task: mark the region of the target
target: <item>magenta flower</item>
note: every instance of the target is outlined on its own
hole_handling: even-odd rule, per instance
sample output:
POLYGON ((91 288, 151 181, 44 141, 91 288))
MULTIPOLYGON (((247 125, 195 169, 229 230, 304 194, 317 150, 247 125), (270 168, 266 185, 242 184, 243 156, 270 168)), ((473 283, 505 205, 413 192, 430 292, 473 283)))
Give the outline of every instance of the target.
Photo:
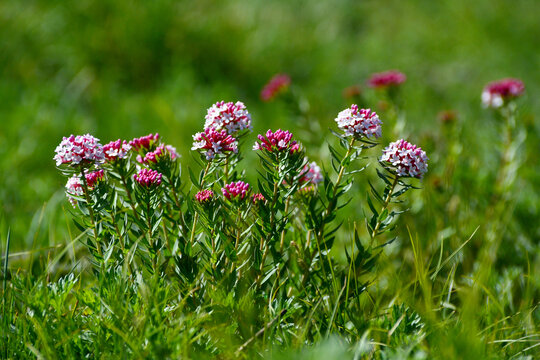
POLYGON ((151 134, 131 140, 129 143, 135 151, 146 150, 152 149, 155 144, 156 144, 160 137, 158 133, 154 134, 151 134))
POLYGON ((259 150, 263 149, 270 152, 275 152, 288 151, 291 153, 295 153, 300 149, 300 145, 296 141, 292 140, 293 135, 290 132, 279 129, 274 133, 270 130, 268 130, 265 136, 259 134, 258 136, 259 142, 256 141, 253 147, 253 150, 259 150))
POLYGON ((75 175, 68 179, 68 180, 65 186, 68 199, 74 208, 75 207, 77 203, 76 199, 72 196, 80 196, 84 195, 84 192, 81 179, 78 175, 75 175))
POLYGON ((200 203, 207 203, 211 201, 213 199, 214 195, 213 191, 208 189, 197 192, 195 195, 195 199, 200 203))
POLYGON ((125 141, 119 140, 109 142, 109 143, 103 146, 103 150, 106 160, 110 162, 114 162, 118 159, 122 159, 127 158, 131 149, 131 145, 130 145, 125 141))
POLYGON ((162 180, 162 174, 154 170, 143 168, 138 173, 134 175, 134 180, 141 186, 147 188, 151 188, 156 187, 160 185, 162 180))
POLYGON ((70 137, 63 137, 63 139, 55 150, 56 154, 54 157, 57 166, 64 164, 72 165, 85 164, 100 163, 104 161, 103 146, 100 144, 98 139, 87 133, 86 135, 78 136, 71 135, 70 137))
POLYGON ((262 201, 263 203, 266 200, 262 193, 257 193, 252 196, 252 200, 253 204, 257 204, 262 201))
POLYGON ((286 74, 277 74, 274 76, 270 80, 263 88, 260 95, 262 100, 266 102, 270 101, 274 98, 281 92, 286 91, 289 86, 291 82, 290 77, 286 74))
POLYGON ((311 162, 311 163, 305 165, 302 171, 300 179, 300 183, 310 183, 314 185, 316 185, 322 181, 323 177, 321 169, 315 162, 311 162))
POLYGON ((373 137, 378 138, 382 135, 381 122, 377 114, 369 109, 359 109, 357 105, 353 104, 351 107, 344 110, 339 113, 335 120, 339 128, 344 131, 346 136, 354 136, 359 138, 363 136, 369 138, 373 137))
POLYGON ((96 184, 104 179, 104 171, 102 170, 96 170, 98 171, 94 171, 87 174, 85 174, 87 185, 90 190, 94 188, 96 184))
POLYGON ((525 89, 523 82, 521 80, 512 78, 508 78, 493 82, 486 85, 482 93, 482 102, 485 107, 500 108, 507 101, 520 96, 524 93, 525 89))
POLYGON ((368 85, 373 88, 381 89, 393 86, 398 86, 406 81, 406 75, 396 70, 391 70, 387 71, 373 74, 368 81, 368 85))
POLYGON ((179 157, 179 155, 174 147, 167 145, 162 144, 153 151, 149 152, 143 157, 140 155, 137 156, 137 161, 142 164, 157 163, 161 158, 169 157, 172 161, 179 157))
POLYGON ((191 150, 201 150, 205 155, 207 160, 214 159, 216 155, 223 154, 225 155, 232 152, 236 153, 238 151, 237 146, 237 142, 235 138, 228 134, 226 130, 219 131, 212 128, 206 128, 204 132, 200 132, 192 136, 194 140, 191 150))
POLYGON ((239 182, 234 182, 227 184, 221 189, 224 196, 229 200, 243 200, 247 194, 249 190, 250 186, 249 184, 242 181, 237 181, 239 182))
POLYGON ((244 130, 252 130, 251 121, 251 116, 246 109, 245 105, 239 101, 237 103, 220 101, 211 106, 207 111, 207 115, 205 117, 205 129, 212 128, 218 131, 224 130, 231 135, 235 135, 244 130))
POLYGON ((383 150, 383 154, 379 161, 389 164, 394 169, 397 176, 402 177, 413 177, 421 179, 428 170, 428 165, 427 163, 428 159, 425 152, 421 148, 409 143, 402 139, 395 142, 391 143, 383 150))

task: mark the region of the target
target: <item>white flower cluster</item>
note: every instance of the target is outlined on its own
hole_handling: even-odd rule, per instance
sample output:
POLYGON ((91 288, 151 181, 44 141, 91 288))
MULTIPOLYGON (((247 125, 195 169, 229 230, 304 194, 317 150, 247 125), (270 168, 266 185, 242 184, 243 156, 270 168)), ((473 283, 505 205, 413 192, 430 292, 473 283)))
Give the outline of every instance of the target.
POLYGON ((100 144, 98 139, 87 133, 86 135, 78 136, 71 135, 70 137, 64 137, 62 141, 55 150, 56 154, 54 157, 57 166, 64 164, 76 165, 82 162, 99 163, 104 161, 105 157, 104 158, 103 146, 100 144))
POLYGON ((396 174, 400 177, 413 177, 421 179, 428 169, 428 163, 427 165, 428 158, 423 150, 415 145, 409 143, 402 139, 395 142, 391 143, 383 150, 383 154, 379 161, 389 163, 396 170, 396 174))
POLYGON ((335 120, 339 128, 348 136, 365 137, 369 138, 373 137, 378 138, 382 135, 381 122, 377 114, 369 109, 359 109, 357 105, 354 104, 350 107, 340 112, 335 120))
POLYGON ((251 121, 251 116, 242 102, 238 101, 236 103, 220 101, 210 107, 207 112, 204 128, 212 128, 219 131, 222 130, 226 130, 228 134, 235 135, 244 130, 252 130, 251 121))

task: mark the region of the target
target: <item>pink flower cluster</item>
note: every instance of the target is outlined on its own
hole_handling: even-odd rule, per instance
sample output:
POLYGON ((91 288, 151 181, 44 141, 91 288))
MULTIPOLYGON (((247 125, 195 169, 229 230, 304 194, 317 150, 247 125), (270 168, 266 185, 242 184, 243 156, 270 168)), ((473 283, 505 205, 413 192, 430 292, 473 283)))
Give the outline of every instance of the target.
POLYGON ((281 92, 286 90, 289 86, 291 82, 290 77, 286 74, 276 74, 263 88, 260 95, 262 100, 266 102, 271 100, 275 97, 281 92))
POLYGON ((396 70, 392 70, 373 74, 368 81, 368 85, 373 88, 377 88, 379 89, 388 87, 393 86, 397 86, 401 84, 406 81, 406 75, 396 70))
POLYGON ((98 171, 94 171, 87 174, 85 174, 87 185, 89 189, 93 189, 97 182, 102 181, 104 178, 104 171, 102 170, 96 170, 98 171))
POLYGON ((154 170, 144 168, 140 170, 134 175, 134 179, 140 186, 148 188, 156 187, 161 184, 162 178, 162 174, 154 170))
POLYGON ((200 203, 207 203, 211 201, 213 199, 214 195, 213 191, 208 189, 197 192, 195 195, 195 199, 200 203))
MULTIPOLYGON (((71 196, 80 196, 84 195, 84 191, 83 182, 79 175, 75 175, 68 179, 65 187, 68 199, 75 208, 76 204, 76 200, 71 196)), ((92 190, 98 182, 104 179, 104 170, 97 170, 84 175, 86 179, 88 189, 92 190)))
POLYGON ((285 131, 278 129, 277 131, 273 132, 270 130, 267 131, 265 136, 259 134, 258 136, 257 136, 260 142, 256 141, 253 147, 253 150, 258 150, 263 149, 270 152, 278 151, 276 152, 287 151, 294 153, 300 149, 300 144, 293 140, 292 139, 293 135, 289 131, 285 131))
POLYGON ((344 110, 339 113, 335 120, 339 128, 344 131, 346 136, 353 136, 360 137, 364 136, 368 138, 374 137, 378 138, 382 136, 381 122, 377 114, 369 109, 359 109, 357 105, 353 104, 351 107, 344 110))
POLYGON ((194 140, 191 150, 202 150, 208 160, 214 159, 217 154, 224 154, 232 152, 236 153, 238 151, 236 139, 229 135, 226 130, 219 131, 213 128, 206 128, 204 132, 200 132, 192 136, 194 140))
POLYGON ((499 108, 508 100, 521 96, 524 93, 525 89, 523 82, 521 80, 512 78, 508 78, 497 81, 490 83, 486 85, 482 93, 482 102, 485 107, 499 108))
POLYGON ((396 171, 396 175, 403 177, 413 177, 421 179, 427 171, 428 167, 427 163, 428 159, 425 152, 421 148, 409 143, 402 139, 395 142, 391 143, 383 150, 383 154, 379 161, 389 163, 396 171))
POLYGON ((323 177, 321 169, 315 162, 311 162, 311 163, 305 165, 302 171, 302 174, 300 180, 301 183, 310 183, 316 185, 322 181, 323 177))
POLYGON ((252 200, 253 204, 257 204, 262 201, 263 203, 266 200, 262 193, 257 193, 252 196, 252 200))
POLYGON ((160 137, 158 133, 154 134, 150 134, 142 137, 136 138, 135 138, 129 142, 129 145, 131 145, 135 151, 146 150, 150 149, 151 148, 156 144, 160 137))
POLYGON ((237 181, 239 182, 234 182, 227 184, 221 189, 224 196, 229 200, 236 200, 238 199, 243 200, 247 194, 249 190, 250 185, 242 181, 237 181))
POLYGON ((157 163, 159 159, 163 158, 167 156, 172 160, 174 160, 179 157, 179 155, 174 147, 167 145, 161 144, 153 151, 146 153, 144 157, 140 155, 137 156, 137 161, 142 164, 157 163))
POLYGON ((106 160, 112 162, 118 159, 122 159, 127 158, 130 150, 131 150, 131 146, 125 141, 119 140, 109 142, 109 143, 103 146, 103 150, 106 160))
POLYGON ((55 149, 56 154, 54 157, 57 167, 63 164, 76 165, 83 163, 99 163, 104 161, 104 157, 103 146, 100 144, 98 139, 87 133, 86 135, 78 136, 71 135, 70 137, 64 137, 60 144, 55 149))
POLYGON ((205 129, 212 128, 218 131, 225 130, 229 135, 234 135, 244 130, 252 130, 251 121, 251 117, 244 104, 239 101, 235 103, 220 101, 211 106, 207 111, 207 115, 205 117, 205 129))

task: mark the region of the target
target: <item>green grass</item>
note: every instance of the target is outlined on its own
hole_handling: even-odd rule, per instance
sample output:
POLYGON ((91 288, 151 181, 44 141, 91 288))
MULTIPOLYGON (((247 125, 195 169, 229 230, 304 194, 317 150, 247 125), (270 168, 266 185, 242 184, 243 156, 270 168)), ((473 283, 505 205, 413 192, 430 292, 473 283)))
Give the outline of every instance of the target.
MULTIPOLYGON (((238 349, 268 323, 269 330, 254 338, 239 356, 292 359, 357 358, 406 359, 410 358, 477 359, 535 358, 539 354, 540 292, 540 164, 537 153, 539 140, 540 39, 537 35, 539 4, 533 0, 353 1, 312 2, 302 1, 160 1, 144 2, 112 1, 7 1, 0 3, 0 238, 3 270, 2 311, 2 357, 151 357, 234 358, 238 349), (63 191, 65 180, 57 171, 51 158, 62 136, 90 132, 102 140, 126 139, 158 131, 182 153, 182 164, 192 166, 191 135, 201 129, 207 107, 219 100, 244 100, 253 118, 255 134, 280 127, 293 131, 305 143, 311 157, 331 170, 326 142, 336 114, 351 103, 342 97, 342 89, 356 83, 364 87, 364 105, 377 109, 389 133, 392 123, 385 121, 377 93, 363 86, 370 73, 396 68, 408 76, 400 94, 408 125, 400 135, 423 147, 430 158, 430 170, 419 191, 412 192, 402 207, 411 209, 397 218, 396 241, 386 247, 375 270, 369 274, 369 291, 358 300, 364 312, 352 326, 362 337, 353 337, 347 329, 325 329, 324 321, 336 316, 332 301, 311 304, 305 317, 298 317, 286 303, 266 304, 265 311, 251 307, 253 294, 235 298, 217 291, 211 299, 222 310, 194 309, 178 298, 178 286, 148 281, 131 282, 125 274, 112 274, 109 283, 100 283, 93 272, 63 191), (493 113, 480 107, 480 93, 486 82, 509 76, 523 79, 528 92, 520 101, 516 138, 523 137, 514 157, 517 165, 505 174, 513 180, 502 196, 495 187, 502 148, 499 123, 493 113), (283 102, 262 103, 259 98, 260 87, 276 72, 287 72, 310 104, 305 123, 283 102), (459 114, 455 126, 446 126, 437 121, 437 112, 453 108, 459 114), (290 309, 290 317, 271 323, 284 308, 290 309), (264 323, 252 313, 264 313, 264 323)), ((334 255, 339 264, 345 262, 344 246, 351 243, 354 227, 362 228, 367 208, 365 177, 374 176, 374 164, 356 178, 334 255)), ((242 167, 251 169, 257 158, 250 153, 242 167)))

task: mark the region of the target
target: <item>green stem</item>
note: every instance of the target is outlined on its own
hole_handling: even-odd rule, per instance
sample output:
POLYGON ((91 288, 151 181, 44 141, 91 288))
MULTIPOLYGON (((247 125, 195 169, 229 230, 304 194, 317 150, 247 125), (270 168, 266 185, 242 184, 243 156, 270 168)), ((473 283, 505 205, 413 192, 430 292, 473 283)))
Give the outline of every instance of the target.
MULTIPOLYGON (((190 242, 189 240, 190 245, 193 245, 195 236, 196 227, 198 220, 198 216, 199 218, 198 212, 195 212, 190 236, 190 242)), ((207 175, 211 165, 211 160, 207 165, 204 171, 202 180, 200 186, 201 189, 203 189, 206 178, 207 175)))
POLYGON ((393 182, 385 199, 377 220, 377 222, 371 234, 371 242, 378 235, 378 231, 382 223, 381 215, 388 206, 395 188, 398 183, 399 178, 396 174, 393 182))
POLYGON ((97 226, 92 205, 90 201, 88 186, 85 174, 84 168, 81 167, 81 171, 83 187, 84 192, 86 201, 90 214, 91 221, 94 228, 94 232, 93 233, 96 246, 96 250, 97 250, 100 257, 102 257, 102 253, 100 245, 98 241, 97 232, 97 226))

